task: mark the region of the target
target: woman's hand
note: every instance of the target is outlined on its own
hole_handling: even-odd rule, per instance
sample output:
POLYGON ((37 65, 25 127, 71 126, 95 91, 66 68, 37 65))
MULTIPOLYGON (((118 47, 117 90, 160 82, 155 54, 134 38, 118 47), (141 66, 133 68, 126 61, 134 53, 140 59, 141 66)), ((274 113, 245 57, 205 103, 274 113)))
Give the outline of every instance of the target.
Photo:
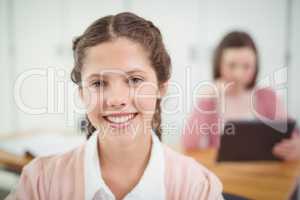
POLYGON ((285 160, 300 160, 300 135, 298 134, 292 134, 292 137, 289 139, 285 139, 280 142, 274 146, 272 151, 274 155, 275 155, 285 160))

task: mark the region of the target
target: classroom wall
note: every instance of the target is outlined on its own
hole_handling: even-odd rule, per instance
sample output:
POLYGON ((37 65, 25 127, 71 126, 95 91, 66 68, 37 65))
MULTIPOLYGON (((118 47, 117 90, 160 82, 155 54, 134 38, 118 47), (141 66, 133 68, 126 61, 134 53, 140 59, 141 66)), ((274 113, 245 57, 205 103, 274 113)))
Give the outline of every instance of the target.
POLYGON ((290 44, 291 48, 290 55, 290 63, 289 78, 288 76, 289 82, 289 107, 290 115, 298 119, 298 126, 300 122, 300 109, 299 105, 300 99, 299 87, 300 65, 300 36, 299 38, 300 32, 300 21, 299 23, 300 15, 300 0, 293 0, 292 3, 292 7, 291 26, 292 24, 291 33, 290 44))
POLYGON ((10 21, 10 17, 11 13, 9 11, 10 6, 9 1, 0 0, 0 67, 1 71, 0 76, 0 90, 1 94, 0 103, 0 132, 8 131, 13 129, 13 116, 16 116, 12 99, 12 92, 11 94, 13 84, 12 75, 14 73, 14 69, 12 65, 14 61, 14 50, 12 37, 11 32, 11 26, 9 25, 10 21))
MULTIPOLYGON (((155 0, 151 1, 129 0, 112 1, 108 0, 93 0, 88 2, 64 0, 54 0, 50 1, 30 0, 25 1, 17 0, 0 0, 0 63, 1 71, 0 76, 2 97, 0 101, 1 116, 0 133, 37 128, 72 128, 77 126, 80 115, 72 115, 72 107, 67 108, 72 100, 70 96, 63 98, 64 91, 69 92, 73 90, 71 85, 69 89, 69 72, 72 66, 71 40, 78 35, 93 21, 102 16, 128 10, 136 13, 153 21, 161 30, 168 50, 172 58, 173 66, 172 83, 180 88, 170 87, 169 94, 177 95, 179 91, 185 98, 168 98, 165 105, 168 111, 174 110, 180 105, 179 112, 171 114, 164 114, 163 119, 170 133, 163 138, 169 143, 177 143, 185 119, 191 110, 192 90, 198 82, 211 79, 211 58, 214 47, 225 33, 233 29, 240 29, 248 31, 256 40, 261 56, 261 79, 272 75, 277 70, 283 67, 286 62, 286 11, 288 1, 280 0, 256 0, 244 2, 233 0, 222 2, 215 0, 163 1, 155 0), (28 106, 36 108, 47 108, 47 113, 36 115, 24 113, 20 108, 16 108, 12 93, 15 80, 34 68, 46 74, 32 77, 20 83, 23 101, 28 106), (45 76, 50 75, 56 73, 55 85, 48 85, 45 76), (49 100, 48 96, 54 96, 54 100, 49 100)), ((293 39, 291 51, 291 68, 288 86, 294 92, 289 92, 289 98, 291 113, 300 119, 299 107, 297 103, 299 96, 296 92, 298 66, 300 62, 296 55, 299 50, 299 38, 295 35, 300 32, 299 25, 295 19, 299 18, 299 0, 293 0, 295 4, 293 18, 293 39)))

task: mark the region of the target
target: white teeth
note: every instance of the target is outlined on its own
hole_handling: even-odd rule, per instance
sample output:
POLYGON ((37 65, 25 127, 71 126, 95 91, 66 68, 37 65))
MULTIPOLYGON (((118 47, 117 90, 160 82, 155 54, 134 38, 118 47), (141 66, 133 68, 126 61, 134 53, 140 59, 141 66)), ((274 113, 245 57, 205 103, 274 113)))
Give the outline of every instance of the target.
POLYGON ((130 115, 122 116, 106 116, 106 117, 110 122, 117 123, 124 123, 130 120, 134 117, 134 114, 128 114, 130 115))

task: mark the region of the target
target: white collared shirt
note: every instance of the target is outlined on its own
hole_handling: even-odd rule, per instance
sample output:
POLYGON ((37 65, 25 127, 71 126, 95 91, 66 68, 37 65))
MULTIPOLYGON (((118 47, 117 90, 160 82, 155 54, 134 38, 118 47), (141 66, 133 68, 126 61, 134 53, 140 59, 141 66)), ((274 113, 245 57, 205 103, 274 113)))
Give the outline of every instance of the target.
MULTIPOLYGON (((144 173, 138 183, 124 198, 124 200, 161 200, 165 199, 165 195, 164 174, 165 166, 163 146, 153 131, 152 132, 152 142, 151 153, 149 161, 144 173)), ((102 177, 101 173, 101 169, 99 163, 97 140, 98 140, 98 132, 94 132, 87 142, 85 149, 84 169, 85 181, 85 200, 116 200, 113 194, 105 183, 102 177)))

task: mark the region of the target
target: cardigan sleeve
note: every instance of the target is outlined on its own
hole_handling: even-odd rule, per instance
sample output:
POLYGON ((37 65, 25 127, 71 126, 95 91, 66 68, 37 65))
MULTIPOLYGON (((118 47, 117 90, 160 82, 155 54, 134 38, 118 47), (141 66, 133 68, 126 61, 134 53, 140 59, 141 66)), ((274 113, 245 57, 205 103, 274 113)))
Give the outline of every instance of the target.
MULTIPOLYGON (((288 115, 287 106, 284 106, 284 103, 276 93, 276 92, 269 88, 260 88, 262 89, 258 89, 255 91, 256 101, 256 109, 255 107, 257 117, 262 119, 262 121, 265 117, 267 120, 275 120, 273 121, 280 120, 288 120, 293 119, 288 115)), ((298 127, 295 127, 294 131, 292 132, 293 136, 300 136, 300 132, 298 127)))
POLYGON ((78 200, 84 199, 84 175, 83 162, 84 155, 85 143, 78 147, 65 153, 49 156, 36 158, 24 167, 17 186, 14 192, 9 197, 9 199, 36 200, 61 199, 67 199, 78 200))
POLYGON ((165 199, 172 200, 190 199, 193 200, 223 200, 222 193, 223 187, 218 177, 211 172, 205 167, 192 158, 181 154, 165 146, 165 161, 166 165, 165 172, 165 182, 167 198, 165 199))
POLYGON ((19 182, 14 193, 13 193, 8 197, 14 197, 14 199, 31 200, 37 200, 46 199, 45 196, 46 191, 43 179, 44 178, 42 174, 43 170, 43 164, 41 159, 40 158, 36 158, 23 168, 19 181, 19 182))
POLYGON ((191 177, 189 178, 193 179, 193 181, 191 187, 191 195, 189 199, 208 199, 223 200, 222 191, 223 188, 221 183, 219 179, 212 173, 207 169, 201 165, 199 164, 194 160, 192 160, 191 164, 192 170, 191 168, 192 173, 190 173, 191 177))
POLYGON ((185 125, 182 135, 182 144, 185 149, 193 149, 211 147, 217 147, 219 142, 219 117, 217 109, 217 99, 211 97, 209 98, 201 98, 193 109, 193 110, 185 125))

